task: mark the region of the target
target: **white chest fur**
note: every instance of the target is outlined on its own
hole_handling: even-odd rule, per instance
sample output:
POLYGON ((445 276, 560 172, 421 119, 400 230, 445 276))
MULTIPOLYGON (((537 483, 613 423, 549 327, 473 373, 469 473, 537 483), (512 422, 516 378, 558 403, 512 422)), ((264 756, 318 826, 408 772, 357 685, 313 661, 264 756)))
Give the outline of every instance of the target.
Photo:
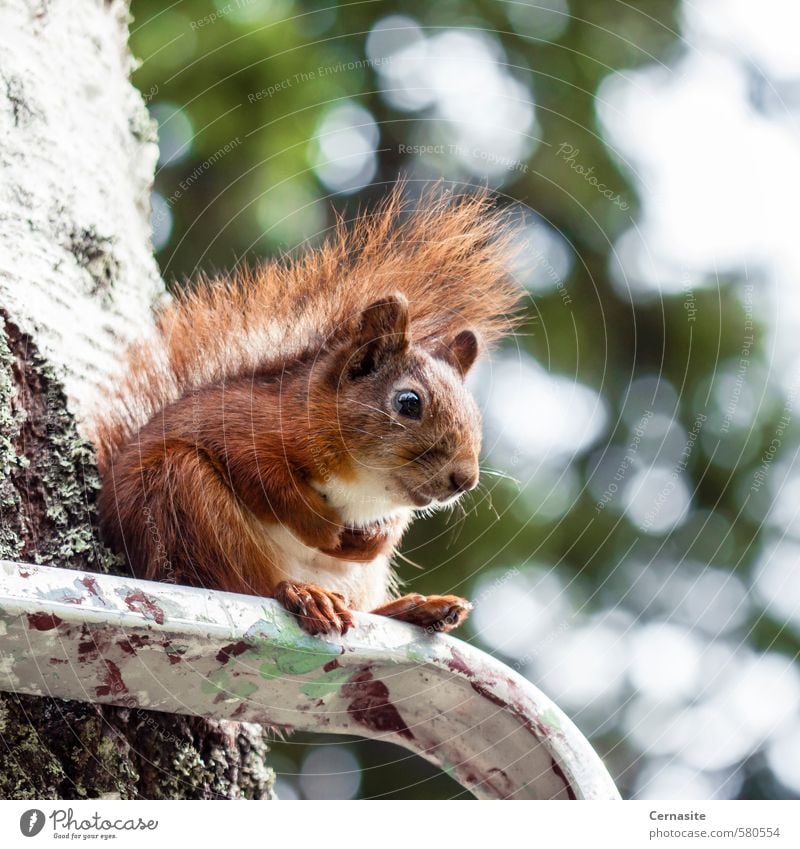
POLYGON ((280 525, 263 525, 263 530, 275 555, 276 565, 281 579, 315 584, 325 589, 341 593, 349 606, 355 609, 369 611, 387 601, 390 596, 390 589, 394 582, 392 570, 387 557, 381 555, 371 562, 363 563, 346 561, 328 556, 313 548, 306 546, 286 528, 280 525))
MULTIPOLYGON (((353 609, 369 611, 390 599, 395 585, 394 573, 387 556, 380 556, 369 562, 353 562, 331 557, 304 544, 284 526, 273 524, 260 525, 260 532, 264 534, 281 580, 289 580, 315 584, 325 589, 341 593, 353 609)), ((345 480, 332 476, 315 487, 337 511, 342 522, 351 526, 366 526, 387 518, 399 519, 404 526, 413 513, 386 484, 386 475, 364 471, 354 480, 345 480)))
POLYGON ((411 510, 388 482, 385 473, 362 470, 355 477, 347 480, 332 475, 323 482, 317 483, 315 487, 337 511, 344 523, 354 526, 364 526, 391 517, 410 518, 411 510))

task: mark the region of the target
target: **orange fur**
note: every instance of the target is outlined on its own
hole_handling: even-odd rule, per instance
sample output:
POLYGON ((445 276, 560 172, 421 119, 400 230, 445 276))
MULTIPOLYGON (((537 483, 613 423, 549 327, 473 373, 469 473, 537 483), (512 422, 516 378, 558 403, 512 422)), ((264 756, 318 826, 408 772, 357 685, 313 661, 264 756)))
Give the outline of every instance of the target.
MULTIPOLYGON (((124 375, 94 418, 94 436, 103 482, 100 503, 101 526, 110 544, 126 554, 136 574, 270 596, 282 584, 285 598, 307 598, 308 570, 329 595, 341 589, 352 606, 375 606, 387 600, 391 572, 381 569, 394 550, 414 508, 475 485, 481 420, 462 382, 479 346, 489 345, 507 331, 520 294, 508 277, 512 238, 504 214, 493 209, 486 193, 461 197, 425 194, 415 210, 406 210, 399 188, 373 214, 361 216, 350 228, 341 221, 323 246, 295 260, 273 261, 188 288, 158 314, 153 336, 130 349, 124 375), (425 401, 420 421, 406 420, 391 406, 399 391, 411 387, 425 401), (360 573, 370 591, 358 591, 360 573)), ((331 607, 315 594, 315 612, 331 607)))
POLYGON ((513 243, 505 213, 494 209, 486 192, 458 197, 430 192, 420 199, 417 210, 408 211, 399 188, 372 214, 360 217, 351 228, 340 218, 333 234, 321 247, 293 261, 270 261, 254 269, 242 269, 232 276, 201 281, 180 293, 158 316, 154 336, 130 349, 126 373, 96 415, 94 438, 101 466, 157 412, 192 390, 274 363, 291 359, 330 342, 351 324, 363 308, 389 292, 400 291, 408 298, 412 338, 420 345, 430 344, 465 326, 476 330, 484 345, 490 346, 512 328, 512 313, 520 300, 520 290, 507 278, 513 243))

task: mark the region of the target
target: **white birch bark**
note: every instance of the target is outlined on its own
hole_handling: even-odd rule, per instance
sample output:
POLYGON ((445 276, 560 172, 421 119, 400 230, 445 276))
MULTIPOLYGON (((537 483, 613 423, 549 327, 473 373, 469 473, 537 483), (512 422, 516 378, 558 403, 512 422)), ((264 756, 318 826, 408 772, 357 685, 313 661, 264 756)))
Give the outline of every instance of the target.
POLYGON ((119 1, 59 0, 52 2, 5 0, 0 5, 0 303, 22 331, 30 334, 44 356, 61 372, 72 411, 79 414, 93 402, 97 388, 118 365, 121 348, 149 324, 151 304, 164 290, 150 247, 149 197, 157 155, 156 133, 142 98, 128 78, 134 62, 128 50, 128 3, 119 1))

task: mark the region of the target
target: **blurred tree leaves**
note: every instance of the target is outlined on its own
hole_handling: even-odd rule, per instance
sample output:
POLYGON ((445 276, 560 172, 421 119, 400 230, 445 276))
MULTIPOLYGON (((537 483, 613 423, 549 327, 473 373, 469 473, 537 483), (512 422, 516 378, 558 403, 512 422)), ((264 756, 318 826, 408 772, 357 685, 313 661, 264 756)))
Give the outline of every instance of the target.
MULTIPOLYGON (((759 549, 763 515, 743 507, 754 471, 773 434, 783 400, 777 393, 755 428, 715 434, 711 386, 720 368, 738 361, 746 331, 739 281, 732 276, 686 292, 651 298, 633 297, 614 275, 617 238, 636 221, 640 206, 630 167, 603 141, 597 101, 607 77, 647 64, 669 64, 684 50, 679 37, 679 4, 670 0, 647 0, 634 4, 589 1, 449 0, 433 4, 367 1, 344 4, 257 0, 179 2, 168 7, 154 0, 134 0, 131 45, 141 64, 133 77, 159 118, 162 141, 187 117, 190 128, 172 161, 160 163, 155 187, 162 199, 162 223, 171 218, 171 230, 158 254, 166 279, 182 281, 200 269, 212 271, 316 242, 333 221, 333 209, 350 213, 381 196, 400 174, 444 176, 463 183, 487 181, 497 189, 500 202, 522 204, 562 237, 573 259, 562 289, 535 291, 516 343, 553 374, 564 374, 596 389, 606 405, 608 421, 601 445, 623 449, 630 441, 630 421, 623 418, 631 380, 651 375, 674 386, 678 400, 672 414, 687 434, 700 413, 710 418, 685 468, 696 516, 713 516, 719 532, 648 535, 614 508, 598 511, 588 483, 600 461, 589 449, 574 462, 580 481, 562 514, 542 519, 534 514, 548 492, 534 483, 489 479, 492 507, 484 492, 465 516, 441 516, 415 525, 403 550, 424 569, 401 568, 411 588, 423 592, 449 590, 468 594, 479 569, 537 562, 554 564, 593 610, 613 606, 626 589, 625 559, 663 555, 747 571, 759 549), (528 156, 500 178, 457 168, 452 157, 422 161, 403 146, 440 141, 443 120, 429 108, 415 111, 394 107, 378 69, 366 62, 367 35, 387 15, 407 15, 428 35, 468 28, 499 48, 507 74, 526 87, 537 109, 528 156), (321 182, 314 167, 319 150, 315 134, 331 108, 347 100, 370 112, 379 130, 376 172, 367 186, 352 195, 335 194, 321 182), (748 460, 712 460, 722 444, 748 460), (616 204, 598 190, 598 182, 620 198, 616 204)), ((359 743, 359 758, 368 766, 361 793, 453 794, 457 789, 444 778, 414 787, 414 768, 405 763, 400 777, 379 769, 384 750, 359 743)), ((750 637, 754 645, 797 653, 798 638, 779 623, 760 616, 750 637)), ((600 743, 626 757, 619 739, 606 729, 600 743)), ((750 362, 763 365, 762 329, 750 362)), ((743 792, 758 794, 760 785, 752 776, 743 792)))

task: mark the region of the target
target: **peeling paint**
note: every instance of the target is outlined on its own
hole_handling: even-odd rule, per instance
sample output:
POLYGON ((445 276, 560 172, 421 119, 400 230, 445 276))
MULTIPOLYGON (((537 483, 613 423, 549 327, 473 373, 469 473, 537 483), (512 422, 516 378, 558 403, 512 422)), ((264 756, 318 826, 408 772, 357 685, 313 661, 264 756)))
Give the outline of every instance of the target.
POLYGON ((140 590, 128 593, 123 600, 130 610, 143 613, 148 618, 153 620, 159 624, 164 624, 164 612, 153 600, 153 599, 140 590))
POLYGON ((88 590, 90 594, 98 598, 102 597, 98 587, 96 578, 90 575, 86 575, 81 578, 77 579, 77 583, 81 584, 88 590))
POLYGON ((390 692, 385 683, 374 679, 371 668, 365 668, 355 675, 341 688, 343 697, 350 699, 347 709, 357 723, 377 732, 394 732, 411 741, 414 736, 390 699, 390 692))
POLYGON ((104 683, 100 686, 96 687, 96 693, 98 697, 112 695, 117 696, 129 692, 123 680, 119 666, 111 660, 104 660, 106 671, 104 678, 104 683))
POLYGON ((551 759, 551 770, 561 778, 567 793, 570 800, 575 800, 576 796, 574 791, 562 768, 553 757, 551 759))
MULTIPOLYGON (((430 635, 411 625, 356 613, 356 626, 340 639, 309 637, 276 602, 98 574, 89 586, 73 573, 41 565, 34 577, 22 578, 17 564, 0 562, 0 621, 6 622, 6 634, 0 637, 0 653, 8 659, 7 676, 0 685, 30 693, 53 692, 68 698, 86 698, 87 688, 97 702, 119 705, 150 718, 147 708, 268 726, 272 729, 298 729, 367 736, 398 743, 440 765, 477 796, 487 798, 616 798, 614 785, 591 747, 558 708, 531 684, 489 656, 448 636, 430 635), (82 604, 64 604, 64 591, 79 594, 82 604), (156 618, 155 611, 170 610, 169 617, 156 618), (51 633, 58 627, 57 653, 51 633)), ((179 770, 200 768, 188 745, 162 768, 179 770)))
POLYGON ((27 614, 28 623, 30 628, 40 631, 48 631, 56 628, 64 621, 56 615, 51 613, 39 612, 27 614))
POLYGON ((240 640, 235 643, 225 646, 219 651, 216 657, 220 663, 225 664, 231 659, 239 656, 252 647, 252 645, 244 640, 240 640))

